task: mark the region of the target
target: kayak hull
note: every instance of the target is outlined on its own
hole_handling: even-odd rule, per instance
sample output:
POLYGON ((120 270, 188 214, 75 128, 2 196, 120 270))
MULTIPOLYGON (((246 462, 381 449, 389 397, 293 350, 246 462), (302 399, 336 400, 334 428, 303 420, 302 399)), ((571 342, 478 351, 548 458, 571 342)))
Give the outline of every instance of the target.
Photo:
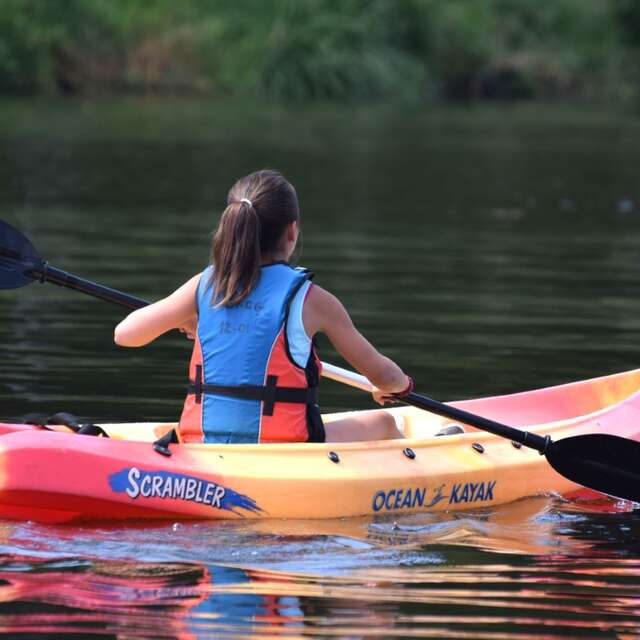
MULTIPOLYGON (((50 431, 29 425, 0 424, 0 518, 58 522, 141 519, 330 518, 377 514, 396 514, 432 511, 454 511, 498 505, 541 493, 569 494, 579 487, 554 471, 541 454, 465 425, 465 434, 434 436, 449 421, 410 407, 400 407, 389 410, 403 419, 407 438, 372 442, 235 445, 171 444, 171 456, 160 455, 150 443, 174 425, 166 424, 102 425, 111 437, 105 438, 50 431)), ((483 416, 558 439, 588 433, 607 433, 640 440, 640 370, 508 396, 451 403, 483 416)), ((330 421, 346 414, 324 416, 330 421)))

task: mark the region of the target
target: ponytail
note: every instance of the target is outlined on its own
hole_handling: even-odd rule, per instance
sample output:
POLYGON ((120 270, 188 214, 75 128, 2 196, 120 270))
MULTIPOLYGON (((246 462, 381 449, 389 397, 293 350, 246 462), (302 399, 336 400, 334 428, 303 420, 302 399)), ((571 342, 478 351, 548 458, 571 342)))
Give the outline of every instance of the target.
POLYGON ((260 245, 260 221, 254 208, 248 199, 238 202, 231 202, 224 211, 214 237, 212 251, 212 261, 215 266, 211 280, 213 287, 213 302, 215 306, 233 306, 242 302, 255 286, 259 277, 261 256, 260 245))
POLYGON ((227 199, 227 206, 221 218, 213 240, 211 255, 211 261, 214 267, 210 282, 213 289, 212 304, 216 306, 234 306, 240 304, 251 292, 259 280, 262 261, 273 256, 281 245, 287 225, 299 220, 299 206, 295 189, 279 172, 267 169, 253 173, 238 180, 230 190, 227 199))

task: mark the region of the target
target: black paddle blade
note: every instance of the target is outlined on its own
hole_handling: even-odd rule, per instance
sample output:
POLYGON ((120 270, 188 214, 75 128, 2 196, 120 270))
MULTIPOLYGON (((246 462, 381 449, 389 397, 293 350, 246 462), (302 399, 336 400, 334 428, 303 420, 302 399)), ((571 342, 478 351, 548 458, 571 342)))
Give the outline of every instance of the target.
POLYGON ((0 220, 0 288, 18 288, 33 282, 34 278, 31 270, 42 266, 42 261, 36 250, 28 239, 20 232, 4 221, 0 220))
POLYGON ((562 475, 581 485, 617 498, 640 502, 640 442, 612 435, 602 434, 587 434, 567 438, 552 443, 545 454, 552 467, 562 475))

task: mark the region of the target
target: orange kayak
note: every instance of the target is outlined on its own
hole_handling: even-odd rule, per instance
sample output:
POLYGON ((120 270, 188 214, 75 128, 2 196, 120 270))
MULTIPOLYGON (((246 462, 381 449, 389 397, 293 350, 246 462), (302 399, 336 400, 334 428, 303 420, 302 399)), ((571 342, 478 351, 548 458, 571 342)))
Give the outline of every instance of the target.
MULTIPOLYGON (((404 427, 404 438, 369 442, 238 445, 196 444, 170 444, 171 457, 159 454, 150 444, 176 425, 169 423, 102 424, 109 438, 78 435, 60 427, 58 432, 31 425, 0 423, 0 518, 61 522, 95 520, 273 518, 334 518, 366 515, 473 509, 501 504, 532 495, 550 493, 569 494, 580 487, 554 471, 538 452, 514 445, 510 441, 408 406, 388 409, 404 427)), ((589 433, 605 433, 640 440, 640 369, 612 375, 528 392, 450 403, 458 408, 555 439, 589 433)), ((326 422, 342 417, 345 413, 324 415, 326 422)))

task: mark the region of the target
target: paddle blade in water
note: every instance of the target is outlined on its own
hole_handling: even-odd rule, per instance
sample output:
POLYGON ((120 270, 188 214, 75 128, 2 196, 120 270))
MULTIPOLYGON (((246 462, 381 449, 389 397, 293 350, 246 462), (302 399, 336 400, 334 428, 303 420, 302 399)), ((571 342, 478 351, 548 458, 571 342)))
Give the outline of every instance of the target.
POLYGON ((7 223, 0 220, 0 288, 17 288, 33 282, 34 276, 30 274, 30 270, 41 265, 41 258, 31 243, 23 234, 7 223))
POLYGON ((563 439, 552 443, 545 455, 553 468, 561 474, 581 485, 612 496, 640 503, 640 442, 612 435, 602 434, 588 434, 563 439))

